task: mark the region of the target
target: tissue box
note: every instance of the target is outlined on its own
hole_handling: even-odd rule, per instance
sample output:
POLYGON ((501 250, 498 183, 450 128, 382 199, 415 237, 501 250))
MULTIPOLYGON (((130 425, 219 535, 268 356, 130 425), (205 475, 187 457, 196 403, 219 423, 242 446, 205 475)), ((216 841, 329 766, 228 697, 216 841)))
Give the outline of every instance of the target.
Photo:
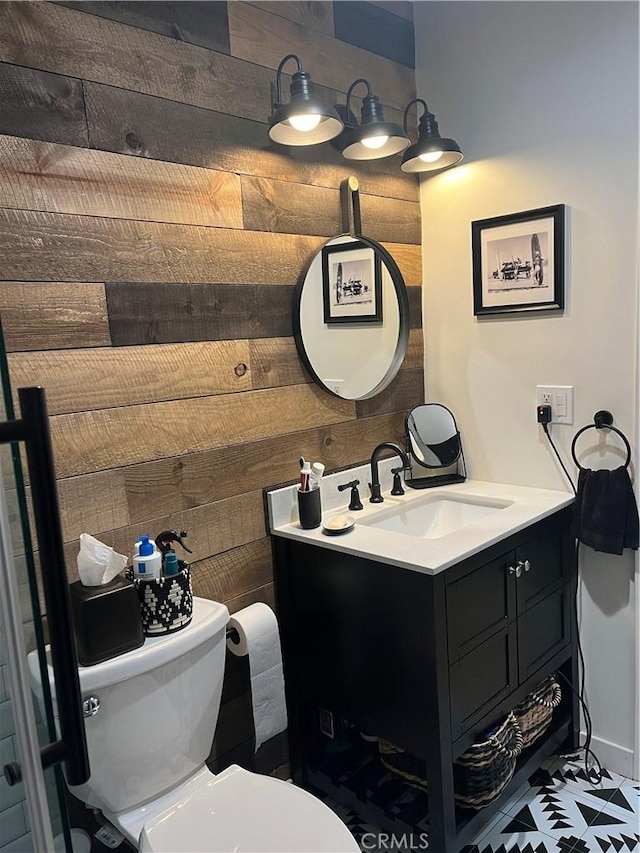
POLYGON ((91 587, 82 585, 80 580, 70 584, 71 608, 76 640, 79 663, 84 666, 90 666, 104 661, 139 647, 144 643, 144 639, 136 590, 131 583, 118 575, 114 580, 104 585, 91 587))

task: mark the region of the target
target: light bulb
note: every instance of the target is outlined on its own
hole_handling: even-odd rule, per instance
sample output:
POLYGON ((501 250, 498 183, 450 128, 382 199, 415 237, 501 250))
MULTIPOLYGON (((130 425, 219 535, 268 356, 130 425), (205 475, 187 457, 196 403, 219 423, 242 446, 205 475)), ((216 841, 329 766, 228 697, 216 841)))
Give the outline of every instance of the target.
POLYGON ((389 137, 385 135, 381 135, 379 136, 375 136, 364 138, 361 141, 362 145, 372 150, 376 150, 382 148, 388 141, 389 137))
POLYGON ((304 115, 290 116, 289 118, 289 122, 294 129, 302 132, 308 132, 314 130, 319 124, 321 120, 321 116, 316 114, 302 114, 304 115))
POLYGON ((434 152, 425 153, 419 155, 419 159, 424 162, 435 162, 441 158, 443 151, 436 151, 434 152))

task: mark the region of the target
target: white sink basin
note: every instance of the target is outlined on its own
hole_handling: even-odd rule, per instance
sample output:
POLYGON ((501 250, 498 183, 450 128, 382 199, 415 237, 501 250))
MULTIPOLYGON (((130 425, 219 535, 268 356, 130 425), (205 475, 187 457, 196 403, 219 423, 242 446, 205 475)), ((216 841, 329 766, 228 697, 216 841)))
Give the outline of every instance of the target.
POLYGON ((511 501, 482 497, 475 497, 441 493, 429 495, 392 507, 383 509, 360 521, 360 524, 390 532, 429 539, 441 538, 479 521, 512 505, 511 501))

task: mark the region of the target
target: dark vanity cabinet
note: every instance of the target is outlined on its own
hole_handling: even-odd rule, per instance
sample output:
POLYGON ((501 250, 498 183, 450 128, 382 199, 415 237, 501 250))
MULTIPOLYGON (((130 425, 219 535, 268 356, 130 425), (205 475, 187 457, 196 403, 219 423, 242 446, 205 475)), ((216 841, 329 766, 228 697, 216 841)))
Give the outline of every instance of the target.
POLYGON ((575 602, 576 569, 574 543, 569 531, 571 510, 566 508, 435 575, 428 574, 289 539, 274 537, 277 599, 287 686, 292 773, 297 784, 334 797, 389 833, 428 833, 430 851, 454 853, 484 825, 504 797, 525 779, 540 761, 563 745, 573 749, 578 719, 575 697, 566 682, 576 683, 575 602), (520 756, 514 778, 500 799, 480 811, 455 806, 453 764, 459 756, 535 688, 546 675, 560 672, 564 698, 547 733, 520 756), (380 737, 407 752, 423 769, 428 795, 384 770, 377 750, 380 737))

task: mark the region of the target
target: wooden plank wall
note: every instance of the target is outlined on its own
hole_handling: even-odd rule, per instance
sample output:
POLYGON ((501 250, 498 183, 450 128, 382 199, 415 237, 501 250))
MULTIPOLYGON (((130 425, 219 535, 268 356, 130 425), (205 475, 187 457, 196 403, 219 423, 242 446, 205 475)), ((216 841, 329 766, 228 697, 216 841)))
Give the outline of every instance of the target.
POLYGON ((273 604, 271 549, 263 518, 262 488, 296 477, 299 455, 324 461, 329 471, 366 460, 379 440, 401 440, 404 411, 423 400, 422 367, 420 223, 417 180, 400 172, 398 159, 350 165, 330 144, 295 150, 272 145, 267 136, 275 69, 285 53, 298 52, 319 88, 333 102, 340 102, 353 79, 366 76, 395 121, 414 94, 413 31, 410 2, 233 2, 82 2, 0 3, 0 303, 13 388, 42 383, 48 398, 69 571, 74 576, 79 533, 87 531, 129 555, 136 536, 170 527, 187 529, 193 553, 195 593, 225 602, 232 611, 260 599, 273 604), (340 232, 339 185, 351 173, 361 181, 364 232, 386 245, 398 261, 409 287, 412 328, 409 352, 399 376, 385 393, 365 404, 337 400, 310 382, 297 357, 291 331, 291 296, 302 267, 327 237, 340 232))

